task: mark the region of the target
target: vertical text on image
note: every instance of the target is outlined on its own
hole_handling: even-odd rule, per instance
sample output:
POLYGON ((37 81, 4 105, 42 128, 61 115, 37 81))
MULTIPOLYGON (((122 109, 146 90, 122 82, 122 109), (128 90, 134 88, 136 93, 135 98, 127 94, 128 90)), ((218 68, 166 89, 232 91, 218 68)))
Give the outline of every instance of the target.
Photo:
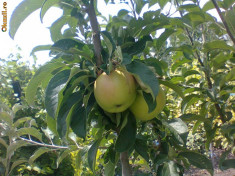
POLYGON ((7 2, 3 2, 3 12, 2 10, 3 21, 2 28, 2 32, 6 32, 7 30, 7 2))

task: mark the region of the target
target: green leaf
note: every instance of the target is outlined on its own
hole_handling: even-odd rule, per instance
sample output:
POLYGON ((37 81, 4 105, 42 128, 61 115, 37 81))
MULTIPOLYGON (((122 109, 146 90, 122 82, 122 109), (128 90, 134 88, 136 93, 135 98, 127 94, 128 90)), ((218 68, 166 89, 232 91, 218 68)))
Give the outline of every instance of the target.
POLYGON ((58 19, 51 25, 50 30, 51 38, 53 42, 56 42, 64 38, 63 37, 63 36, 61 32, 63 26, 66 25, 70 17, 71 18, 70 16, 69 16, 62 16, 58 19))
POLYGON ((192 134, 195 134, 199 126, 201 125, 202 121, 197 121, 193 127, 192 132, 192 134))
POLYGON ((72 107, 78 102, 81 101, 82 97, 82 96, 81 92, 76 92, 71 94, 64 100, 63 100, 58 109, 57 124, 57 130, 59 134, 60 137, 64 137, 65 136, 67 131, 70 124, 70 120, 66 118, 68 117, 71 118, 71 116, 68 116, 72 107))
POLYGON ((29 143, 25 141, 18 140, 16 141, 10 145, 8 146, 7 151, 7 156, 12 156, 17 149, 23 147, 23 146, 27 146, 29 143))
MULTIPOLYGON (((158 165, 157 166, 161 165, 166 162, 169 161, 168 154, 159 153, 160 154, 157 154, 154 160, 154 164, 158 165)), ((166 152, 168 153, 168 151, 166 152)))
POLYGON ((176 92, 181 98, 184 98, 184 95, 182 91, 181 87, 180 87, 176 84, 173 83, 169 81, 163 80, 159 80, 159 83, 165 86, 170 88, 176 92))
POLYGON ((154 67, 155 70, 158 75, 163 76, 162 67, 162 65, 160 61, 155 58, 149 58, 145 60, 145 62, 148 66, 153 67, 154 67))
POLYGON ((29 128, 22 128, 18 129, 17 134, 19 136, 26 135, 30 135, 40 140, 41 142, 42 140, 42 133, 40 133, 40 131, 35 128, 31 127, 27 127, 29 128))
POLYGON ((228 160, 224 160, 221 164, 221 166, 222 170, 231 169, 231 168, 235 168, 235 159, 226 159, 228 160))
POLYGON ((222 0, 224 1, 220 1, 218 2, 219 6, 220 6, 226 10, 227 11, 231 6, 231 9, 234 4, 234 0, 222 0))
POLYGON ((109 1, 110 0, 104 0, 106 4, 107 5, 109 1))
POLYGON ((64 159, 68 156, 69 156, 72 151, 70 148, 65 150, 64 150, 61 155, 57 158, 56 163, 57 168, 58 168, 60 164, 63 160, 64 159))
POLYGON ((114 144, 111 144, 106 151, 104 155, 104 162, 105 164, 109 162, 110 160, 114 165, 115 163, 116 152, 114 148, 114 144))
POLYGON ((200 82, 200 80, 196 78, 193 78, 189 79, 186 83, 187 85, 190 84, 194 83, 194 85, 197 84, 201 83, 200 82))
POLYGON ((96 157, 98 148, 101 141, 101 139, 99 139, 95 141, 89 149, 88 152, 88 164, 91 170, 94 172, 95 170, 96 157))
POLYGON ((70 70, 68 69, 66 70, 64 70, 58 73, 54 76, 52 78, 49 82, 45 91, 45 107, 47 111, 47 112, 51 117, 55 118, 57 108, 58 104, 58 96, 59 92, 63 89, 67 82, 69 78, 70 74, 70 70))
POLYGON ((227 61, 232 58, 232 56, 224 53, 222 52, 221 52, 214 58, 213 58, 212 62, 213 66, 216 70, 220 68, 220 67, 224 67, 227 61))
POLYGON ((231 8, 231 9, 226 11, 225 15, 225 19, 228 24, 230 30, 234 37, 235 35, 235 23, 234 19, 235 13, 235 7, 231 8))
POLYGON ((142 92, 143 94, 144 99, 146 102, 148 106, 148 113, 149 113, 153 112, 157 105, 157 102, 153 100, 152 95, 148 93, 142 92))
POLYGON ((30 55, 34 55, 35 53, 35 52, 47 50, 51 50, 50 49, 52 45, 40 45, 35 47, 34 47, 31 52, 30 55))
POLYGON ((122 59, 123 57, 122 64, 122 65, 126 65, 131 63, 132 61, 132 57, 129 55, 125 53, 123 53, 122 59))
MULTIPOLYGON (((0 162, 6 169, 7 165, 7 158, 4 158, 0 157, 0 162)), ((1 165, 1 170, 3 168, 1 165)), ((1 171, 2 173, 4 172, 2 171, 1 171)))
POLYGON ((206 21, 205 14, 201 11, 197 11, 199 12, 190 12, 183 16, 183 20, 190 25, 194 27, 195 27, 200 24, 204 23, 206 21))
POLYGON ((51 61, 40 67, 33 77, 30 81, 27 87, 26 92, 26 100, 30 105, 34 105, 34 98, 36 94, 37 90, 37 89, 40 85, 41 84, 46 80, 48 80, 53 76, 52 72, 57 69, 63 67, 65 67, 65 64, 61 61, 63 60, 57 59, 55 59, 51 61))
POLYGON ((176 119, 169 120, 167 121, 169 129, 173 134, 178 141, 183 144, 186 144, 187 140, 188 130, 188 128, 185 122, 184 122, 179 118, 174 118, 176 119))
POLYGON ((198 153, 196 152, 189 151, 185 152, 180 152, 178 156, 181 156, 187 158, 190 163, 191 164, 201 169, 206 169, 212 176, 213 174, 213 166, 210 160, 204 155, 198 153))
POLYGON ((90 46, 86 45, 78 40, 72 39, 61 39, 54 43, 54 45, 52 45, 50 55, 54 55, 61 54, 61 52, 63 52, 67 54, 74 54, 78 55, 83 56, 89 60, 92 60, 93 55, 93 51, 90 48, 90 46))
POLYGON ((56 137, 58 134, 56 127, 56 119, 53 118, 48 115, 47 114, 46 120, 47 126, 52 133, 53 131, 53 133, 56 137))
POLYGON ((185 113, 186 109, 190 106, 193 105, 193 104, 201 99, 202 99, 200 95, 194 94, 190 94, 192 95, 189 95, 185 97, 184 98, 181 104, 181 109, 182 113, 185 113))
MULTIPOLYGON (((57 111, 57 127, 59 134, 60 135, 64 136, 69 127, 72 116, 71 116, 73 111, 71 109, 76 103, 81 101, 83 95, 83 91, 80 87, 80 91, 82 92, 74 92, 74 89, 79 86, 80 82, 89 77, 89 73, 85 70, 75 69, 73 69, 71 70, 70 79, 67 83, 64 89, 60 91, 59 96, 59 101, 57 111)), ((89 101, 89 97, 87 104, 85 101, 85 97, 84 100, 84 104, 86 107, 89 101)))
POLYGON ((233 122, 232 124, 225 124, 221 126, 222 133, 225 134, 231 134, 229 133, 233 134, 235 130, 235 126, 233 122))
POLYGON ((194 4, 185 4, 187 5, 183 5, 179 6, 178 10, 183 11, 184 10, 188 10, 186 11, 191 12, 200 11, 200 7, 198 5, 194 4))
POLYGON ((128 118, 127 124, 126 125, 120 132, 118 136, 117 140, 115 144, 115 150, 118 152, 122 152, 127 151, 134 145, 136 137, 136 134, 137 126, 135 118, 132 113, 129 113, 127 117, 124 118, 128 118))
POLYGON ((147 2, 148 1, 140 0, 135 0, 135 5, 136 3, 135 9, 138 15, 139 14, 140 14, 141 11, 144 6, 147 2))
POLYGON ((146 141, 140 139, 136 139, 134 147, 136 152, 141 156, 148 162, 149 162, 148 145, 147 147, 146 141))
POLYGON ((42 23, 43 19, 43 18, 46 13, 49 9, 50 8, 56 4, 59 4, 60 0, 45 0, 41 8, 40 15, 40 19, 42 23))
POLYGON ((205 4, 202 9, 204 12, 205 10, 205 12, 214 8, 214 6, 212 2, 213 1, 209 1, 206 3, 205 4))
POLYGON ((1 144, 6 148, 8 148, 8 146, 4 139, 0 138, 0 144, 1 144))
POLYGON ((129 46, 125 47, 122 46, 122 49, 123 53, 126 53, 132 56, 135 55, 136 55, 142 52, 145 48, 147 41, 152 41, 152 38, 148 35, 147 35, 143 37, 136 42, 129 46))
POLYGON ((194 74, 200 75, 200 73, 198 71, 194 70, 190 70, 186 72, 182 75, 185 77, 192 75, 196 75, 194 74))
POLYGON ((32 165, 35 160, 39 157, 45 153, 50 152, 48 151, 52 151, 54 150, 44 147, 40 147, 42 148, 37 149, 34 153, 29 159, 29 164, 32 165))
POLYGON ((221 40, 216 40, 214 41, 208 42, 203 45, 203 49, 204 47, 203 51, 206 52, 204 53, 209 52, 216 49, 224 50, 235 51, 234 47, 227 45, 227 43, 225 41, 221 40))
POLYGON ((104 170, 104 176, 114 176, 115 172, 115 164, 110 161, 105 165, 104 170))
POLYGON ((226 150, 228 151, 224 151, 221 155, 219 161, 219 166, 220 170, 223 170, 222 164, 226 159, 226 158, 231 151, 232 150, 226 150))
POLYGON ((109 57, 111 57, 116 47, 116 46, 112 38, 111 33, 110 33, 107 31, 101 31, 101 34, 105 42, 109 52, 109 57))
POLYGON ((149 67, 142 63, 140 62, 134 61, 130 64, 126 65, 127 71, 133 74, 137 81, 139 80, 144 84, 142 88, 146 89, 144 91, 148 93, 152 93, 151 94, 154 101, 155 99, 158 94, 159 89, 159 85, 158 80, 154 73, 149 69, 149 67))
POLYGON ((157 175, 160 176, 179 176, 182 174, 179 174, 179 169, 174 161, 170 161, 166 163, 163 164, 165 165, 160 166, 157 171, 157 175))
POLYGON ((157 50, 160 50, 165 41, 168 39, 169 35, 170 36, 177 31, 173 30, 174 29, 166 29, 159 37, 156 41, 156 44, 157 50))
POLYGON ((220 85, 221 88, 224 84, 230 82, 228 81, 232 81, 235 80, 235 68, 232 68, 228 73, 224 74, 223 78, 221 80, 219 85, 220 85))
POLYGON ((186 144, 186 140, 188 132, 188 130, 187 126, 182 120, 177 118, 178 119, 173 119, 169 121, 166 121, 162 119, 161 121, 165 128, 169 130, 173 135, 175 139, 179 143, 184 145, 186 144))
POLYGON ((158 0, 152 0, 150 1, 149 2, 149 8, 158 2, 158 0))
POLYGON ((67 51, 71 49, 71 48, 75 48, 79 50, 83 50, 82 49, 84 45, 83 43, 74 39, 62 39, 58 41, 53 44, 51 48, 52 51, 67 51))
POLYGON ((30 117, 24 117, 19 119, 15 122, 14 123, 14 127, 17 128, 17 127, 25 122, 30 121, 28 120, 32 120, 32 118, 30 117))
POLYGON ((214 139, 216 132, 217 128, 218 128, 216 124, 213 128, 212 123, 212 122, 208 120, 204 122, 204 128, 206 132, 206 139, 207 139, 205 143, 205 146, 206 150, 209 150, 210 144, 213 139, 214 139))
POLYGON ((179 117, 181 119, 184 121, 189 122, 196 120, 203 121, 207 120, 202 116, 194 114, 188 113, 189 114, 184 114, 179 117))
MULTIPOLYGON (((155 21, 157 22, 153 22, 153 21, 149 24, 142 26, 141 25, 139 30, 139 28, 137 28, 138 36, 144 36, 148 35, 152 33, 154 33, 158 30, 164 28, 164 26, 169 24, 169 20, 166 18, 160 19, 162 18, 155 18, 155 21)), ((150 41, 152 41, 151 39, 150 41)))
POLYGON ((20 165, 24 163, 27 163, 29 161, 24 159, 20 159, 15 161, 14 161, 11 166, 11 168, 8 174, 11 175, 11 174, 15 167, 18 167, 16 166, 20 165))
POLYGON ((10 23, 10 29, 9 33, 11 38, 14 39, 16 33, 21 24, 31 13, 35 11, 41 7, 44 1, 45 0, 36 0, 38 1, 32 0, 24 0, 16 7, 11 16, 10 23))
POLYGON ((4 121, 2 122, 7 123, 7 124, 10 128, 11 126, 12 128, 13 118, 9 113, 5 112, 0 112, 0 121, 4 121))
POLYGON ((78 71, 75 67, 75 69, 71 69, 71 72, 70 77, 68 82, 67 80, 67 83, 63 91, 63 95, 64 97, 62 98, 66 98, 66 96, 69 96, 73 91, 74 93, 74 89, 79 86, 80 83, 86 80, 90 77, 91 77, 91 76, 88 70, 82 69, 82 71, 79 67, 78 71))
POLYGON ((78 102, 78 103, 74 105, 72 109, 71 120, 70 125, 74 133, 79 137, 83 138, 85 141, 86 133, 86 125, 87 113, 85 107, 82 106, 83 103, 82 102, 78 102))
POLYGON ((163 9, 165 5, 166 5, 168 1, 166 0, 158 0, 158 4, 160 5, 161 9, 163 9))

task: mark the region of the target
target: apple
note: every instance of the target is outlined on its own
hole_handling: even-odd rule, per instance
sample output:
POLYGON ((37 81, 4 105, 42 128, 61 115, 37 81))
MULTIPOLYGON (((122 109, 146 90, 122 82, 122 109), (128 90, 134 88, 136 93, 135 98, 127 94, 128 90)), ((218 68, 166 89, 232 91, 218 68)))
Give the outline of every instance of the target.
POLYGON ((97 78, 94 84, 94 92, 95 98, 99 106, 104 110, 111 113, 115 113, 122 112, 129 108, 130 106, 134 101, 136 97, 136 83, 134 78, 127 70, 122 67, 119 67, 114 70, 108 75, 104 72, 97 78))
POLYGON ((153 111, 149 113, 148 112, 148 106, 142 94, 142 92, 138 92, 136 98, 134 102, 130 107, 130 111, 134 114, 135 118, 139 120, 146 121, 150 120, 157 116, 163 109, 165 105, 166 101, 165 93, 161 87, 159 87, 159 92, 156 98, 156 101, 157 105, 153 111))

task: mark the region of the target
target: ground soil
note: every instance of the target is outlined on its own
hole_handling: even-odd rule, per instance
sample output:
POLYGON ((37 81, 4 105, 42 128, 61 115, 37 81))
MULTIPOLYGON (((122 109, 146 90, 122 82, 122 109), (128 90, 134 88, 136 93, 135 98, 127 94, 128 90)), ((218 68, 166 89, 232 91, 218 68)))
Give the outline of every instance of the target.
MULTIPOLYGON (((224 151, 219 149, 218 149, 214 151, 214 157, 215 163, 214 176, 235 176, 235 169, 229 169, 222 171, 219 169, 219 159, 221 155, 224 151)), ((205 170, 203 170, 195 168, 191 168, 185 172, 184 176, 210 176, 209 172, 208 172, 205 170)), ((231 154, 227 157, 230 159, 235 159, 235 157, 231 154)))

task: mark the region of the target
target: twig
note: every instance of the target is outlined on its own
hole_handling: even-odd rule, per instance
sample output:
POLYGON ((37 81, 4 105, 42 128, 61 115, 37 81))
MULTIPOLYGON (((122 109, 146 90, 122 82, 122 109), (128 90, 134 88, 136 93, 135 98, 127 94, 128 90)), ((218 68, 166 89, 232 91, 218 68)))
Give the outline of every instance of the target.
MULTIPOLYGON (((20 137, 18 138, 20 139, 27 142, 31 143, 31 144, 40 146, 52 148, 59 149, 67 149, 70 147, 68 146, 60 146, 52 144, 51 146, 51 144, 47 144, 38 142, 28 139, 20 137)), ((100 146, 99 149, 107 150, 109 148, 107 147, 103 146, 105 147, 100 146)), ((83 147, 81 147, 76 143, 77 148, 79 149, 83 149, 83 147)))
POLYGON ((100 67, 101 66, 103 62, 102 61, 101 53, 102 49, 100 35, 99 25, 97 20, 96 13, 94 7, 94 0, 91 0, 89 6, 87 8, 87 12, 89 17, 92 30, 93 34, 93 39, 95 54, 96 59, 96 63, 97 67, 100 67))
MULTIPOLYGON (((20 137, 18 138, 20 139, 27 142, 31 143, 31 144, 40 146, 52 148, 61 149, 68 149, 69 147, 68 146, 64 146, 52 145, 38 142, 24 138, 20 137)), ((81 149, 82 149, 82 147, 78 148, 81 149)))
POLYGON ((221 11, 216 1, 215 0, 211 0, 215 7, 221 19, 223 24, 224 24, 224 26, 227 32, 234 44, 235 46, 235 39, 232 34, 226 21, 223 16, 221 11))
POLYGON ((130 0, 132 7, 132 11, 135 18, 136 20, 137 18, 135 11, 135 6, 133 0, 130 0))

